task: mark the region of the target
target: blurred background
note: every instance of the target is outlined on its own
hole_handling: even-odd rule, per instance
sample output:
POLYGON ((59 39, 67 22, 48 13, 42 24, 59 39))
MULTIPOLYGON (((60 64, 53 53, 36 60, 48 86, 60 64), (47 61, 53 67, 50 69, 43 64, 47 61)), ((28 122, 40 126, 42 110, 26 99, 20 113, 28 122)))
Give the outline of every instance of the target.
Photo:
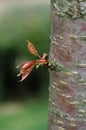
POLYGON ((20 69, 16 69, 16 66, 21 63, 29 60, 33 60, 37 58, 36 57, 29 53, 27 49, 27 44, 26 40, 28 40, 32 42, 39 53, 41 56, 43 52, 49 53, 49 46, 50 24, 50 5, 49 0, 0 0, 0 130, 46 130, 47 128, 48 105, 48 94, 49 78, 49 74, 47 66, 41 67, 40 66, 38 70, 34 69, 30 75, 22 82, 19 82, 19 81, 21 77, 17 77, 15 76, 19 73, 20 69))

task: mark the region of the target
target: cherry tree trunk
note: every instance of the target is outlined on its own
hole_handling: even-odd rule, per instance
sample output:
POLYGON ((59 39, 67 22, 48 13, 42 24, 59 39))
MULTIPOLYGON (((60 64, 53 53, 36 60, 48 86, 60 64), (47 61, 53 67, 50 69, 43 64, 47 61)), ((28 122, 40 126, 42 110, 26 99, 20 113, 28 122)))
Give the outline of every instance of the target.
POLYGON ((86 130, 86 0, 51 0, 51 26, 50 47, 50 53, 49 57, 50 67, 50 77, 49 96, 49 103, 48 124, 48 130, 86 130))

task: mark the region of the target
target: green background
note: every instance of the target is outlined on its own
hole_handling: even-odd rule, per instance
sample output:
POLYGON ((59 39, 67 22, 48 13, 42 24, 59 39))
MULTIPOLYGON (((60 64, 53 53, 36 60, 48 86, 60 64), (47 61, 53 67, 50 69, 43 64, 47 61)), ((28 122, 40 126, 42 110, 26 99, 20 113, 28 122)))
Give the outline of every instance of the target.
POLYGON ((38 70, 34 69, 32 72, 23 82, 19 83, 20 78, 15 76, 19 73, 19 69, 16 69, 16 66, 21 63, 27 61, 31 60, 35 60, 37 57, 34 56, 28 52, 27 48, 27 44, 26 40, 28 40, 32 42, 41 56, 44 52, 48 53, 49 51, 49 45, 50 23, 50 14, 49 5, 39 5, 29 6, 19 5, 19 7, 16 3, 16 5, 9 8, 3 13, 1 14, 0 19, 0 130, 44 130, 47 128, 48 106, 48 97, 49 75, 48 68, 47 66, 41 67, 40 66, 38 70))

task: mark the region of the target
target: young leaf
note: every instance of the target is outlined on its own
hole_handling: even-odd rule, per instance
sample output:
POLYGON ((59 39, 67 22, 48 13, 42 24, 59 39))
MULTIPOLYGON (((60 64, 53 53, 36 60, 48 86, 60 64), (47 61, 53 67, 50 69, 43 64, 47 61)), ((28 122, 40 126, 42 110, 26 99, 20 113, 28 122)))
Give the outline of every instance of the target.
POLYGON ((21 78, 20 83, 22 81, 29 75, 36 63, 36 60, 31 61, 25 62, 17 66, 18 69, 18 67, 22 67, 22 68, 20 72, 17 76, 23 75, 22 76, 22 80, 21 78))
POLYGON ((32 53, 34 55, 39 57, 40 58, 41 58, 38 53, 34 46, 33 45, 29 40, 28 43, 27 47, 30 53, 32 53))
POLYGON ((47 53, 43 53, 42 57, 41 58, 41 59, 45 59, 48 54, 47 53))
POLYGON ((32 70, 34 66, 32 66, 32 67, 22 74, 22 78, 19 82, 23 81, 30 73, 32 70))
POLYGON ((20 73, 16 76, 20 76, 21 74, 22 77, 20 81, 20 82, 24 80, 30 73, 36 64, 36 68, 38 68, 41 64, 43 67, 43 65, 48 63, 48 60, 45 59, 47 55, 46 53, 43 53, 42 57, 40 57, 37 51, 31 42, 28 41, 28 43, 27 47, 30 53, 32 53, 34 55, 39 57, 40 59, 29 61, 19 64, 16 68, 22 67, 21 68, 20 73))

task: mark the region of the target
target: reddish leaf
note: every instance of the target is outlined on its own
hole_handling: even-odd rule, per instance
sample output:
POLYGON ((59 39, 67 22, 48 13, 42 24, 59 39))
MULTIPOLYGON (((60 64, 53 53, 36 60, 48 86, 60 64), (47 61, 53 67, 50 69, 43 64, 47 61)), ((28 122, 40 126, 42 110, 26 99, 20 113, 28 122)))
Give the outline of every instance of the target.
POLYGON ((22 79, 19 81, 22 81, 29 75, 36 63, 36 61, 29 61, 24 63, 23 63, 17 66, 18 69, 18 67, 22 67, 22 68, 20 72, 17 76, 18 76, 22 75, 22 79))
POLYGON ((24 64, 28 62, 23 62, 25 63, 22 63, 17 66, 16 67, 16 68, 23 67, 24 64))
POLYGON ((42 58, 40 59, 45 59, 48 54, 47 53, 43 53, 42 58))
POLYGON ((35 65, 36 61, 29 61, 27 62, 22 66, 21 73, 23 73, 29 69, 33 66, 35 65))
POLYGON ((34 66, 32 66, 29 70, 25 71, 22 75, 22 80, 21 78, 20 82, 24 80, 30 73, 32 70, 34 66))
POLYGON ((42 57, 40 57, 37 51, 31 42, 28 41, 28 43, 27 47, 30 53, 34 54, 34 55, 39 57, 40 59, 26 62, 22 63, 21 64, 17 66, 17 68, 22 67, 20 72, 17 76, 23 75, 22 76, 22 77, 20 81, 20 82, 24 80, 30 73, 35 65, 39 65, 37 66, 41 65, 46 64, 49 62, 45 59, 47 55, 46 52, 45 54, 44 52, 42 57))
POLYGON ((40 58, 41 58, 38 53, 37 51, 31 42, 28 41, 28 43, 27 47, 30 53, 32 53, 34 55, 39 57, 40 58))

